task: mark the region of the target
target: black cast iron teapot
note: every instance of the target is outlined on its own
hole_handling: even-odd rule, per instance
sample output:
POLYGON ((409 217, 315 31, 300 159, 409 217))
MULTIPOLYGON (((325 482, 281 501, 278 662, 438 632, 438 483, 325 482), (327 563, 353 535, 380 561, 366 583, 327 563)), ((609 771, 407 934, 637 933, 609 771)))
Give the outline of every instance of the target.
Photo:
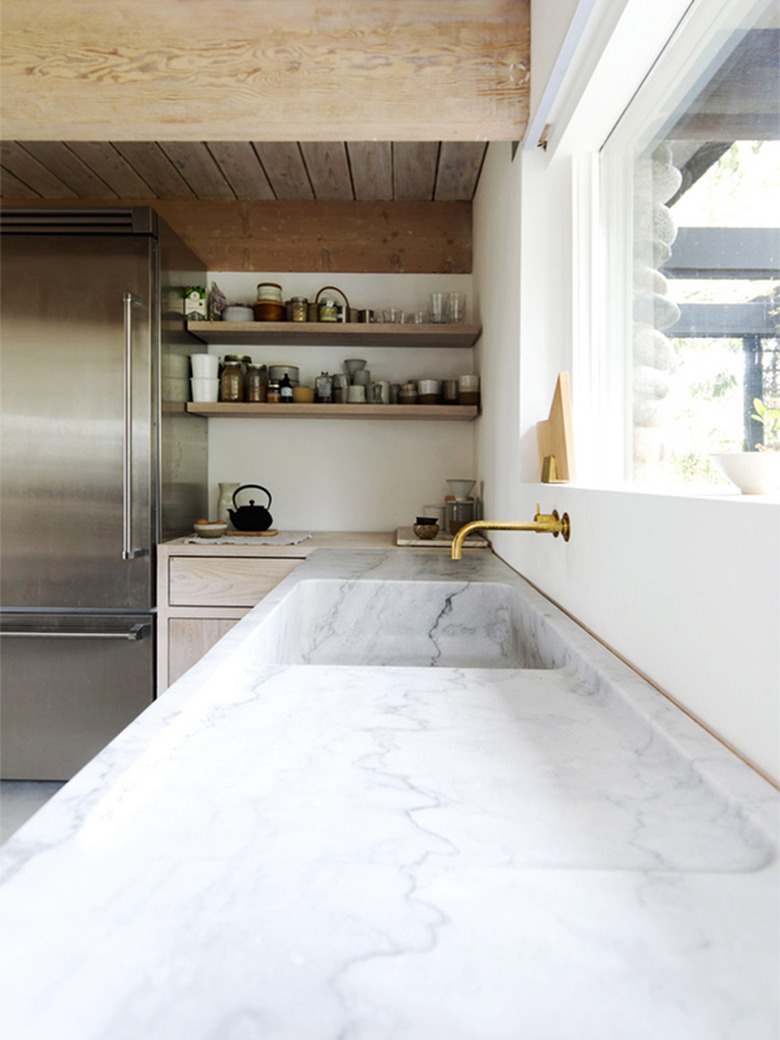
POLYGON ((259 485, 243 485, 236 489, 233 495, 233 503, 236 508, 228 512, 234 527, 241 531, 266 531, 272 526, 272 516, 266 507, 255 505, 254 499, 250 499, 249 505, 239 507, 236 500, 239 493, 250 488, 256 488, 264 492, 268 497, 268 504, 269 508, 272 500, 269 490, 259 485))

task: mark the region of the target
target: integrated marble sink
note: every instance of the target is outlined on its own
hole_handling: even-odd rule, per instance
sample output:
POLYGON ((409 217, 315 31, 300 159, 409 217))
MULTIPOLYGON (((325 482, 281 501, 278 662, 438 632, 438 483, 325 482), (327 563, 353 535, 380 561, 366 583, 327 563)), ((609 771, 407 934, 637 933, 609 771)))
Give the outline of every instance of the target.
POLYGON ((322 665, 507 669, 546 669, 560 667, 560 640, 540 639, 540 619, 508 585, 488 583, 409 581, 371 581, 306 580, 296 584, 263 626, 257 663, 288 665, 322 665))
POLYGON ((206 1040, 273 1036, 279 1040, 515 1040, 520 1037, 566 1040, 778 1040, 778 797, 775 789, 493 555, 481 551, 455 563, 438 550, 316 550, 71 781, 0 850, 0 997, 4 1035, 32 1040, 206 1040))

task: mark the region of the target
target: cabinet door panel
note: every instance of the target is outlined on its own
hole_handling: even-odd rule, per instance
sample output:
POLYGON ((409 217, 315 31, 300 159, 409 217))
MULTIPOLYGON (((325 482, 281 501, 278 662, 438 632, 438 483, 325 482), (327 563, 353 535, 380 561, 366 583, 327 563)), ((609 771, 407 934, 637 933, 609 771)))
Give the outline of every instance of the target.
POLYGON ((211 558, 187 556, 170 558, 169 575, 169 603, 173 606, 200 606, 253 607, 300 563, 299 559, 281 559, 234 557, 211 558))
POLYGON ((236 624, 239 619, 215 619, 203 618, 191 619, 171 618, 168 622, 168 684, 172 683, 199 660, 224 635, 236 624))

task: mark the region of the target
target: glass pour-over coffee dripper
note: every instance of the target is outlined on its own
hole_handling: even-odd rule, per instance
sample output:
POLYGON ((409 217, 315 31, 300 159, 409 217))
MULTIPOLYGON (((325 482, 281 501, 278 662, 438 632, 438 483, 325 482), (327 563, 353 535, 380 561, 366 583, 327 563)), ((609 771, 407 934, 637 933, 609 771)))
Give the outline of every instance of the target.
POLYGON ((446 529, 449 534, 455 535, 460 528, 474 519, 474 502, 467 499, 477 481, 469 479, 448 479, 447 482, 456 498, 446 501, 446 529))

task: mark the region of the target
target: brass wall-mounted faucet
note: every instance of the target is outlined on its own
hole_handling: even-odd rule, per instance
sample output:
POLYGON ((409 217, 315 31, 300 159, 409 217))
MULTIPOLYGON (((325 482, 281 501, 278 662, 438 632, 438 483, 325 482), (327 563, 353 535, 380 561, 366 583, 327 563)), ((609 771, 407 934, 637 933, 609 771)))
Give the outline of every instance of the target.
POLYGON ((451 550, 451 559, 460 561, 463 543, 468 534, 476 530, 495 530, 528 531, 539 533, 552 533, 556 538, 560 534, 566 542, 570 539, 571 525, 568 513, 564 513, 561 518, 556 509, 550 514, 540 514, 540 507, 537 502, 537 511, 533 520, 528 522, 506 522, 481 520, 470 522, 461 527, 453 538, 451 550))

